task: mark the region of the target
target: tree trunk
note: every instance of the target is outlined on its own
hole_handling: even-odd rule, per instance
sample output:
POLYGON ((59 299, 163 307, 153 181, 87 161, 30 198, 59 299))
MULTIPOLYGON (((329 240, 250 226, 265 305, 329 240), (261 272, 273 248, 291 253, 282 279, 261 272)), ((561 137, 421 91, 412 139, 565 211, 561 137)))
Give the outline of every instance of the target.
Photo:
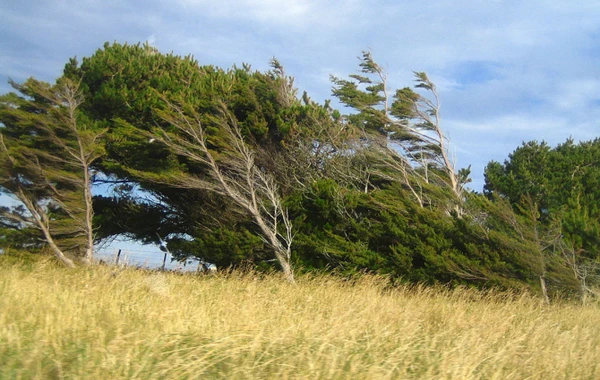
POLYGON ((279 239, 277 235, 277 231, 273 228, 269 228, 269 227, 260 213, 256 210, 249 210, 255 222, 259 227, 266 238, 264 241, 270 245, 274 251, 275 258, 279 263, 287 281, 294 283, 295 281, 293 270, 290 261, 291 254, 289 244, 286 248, 279 239))
POLYGON ((89 167, 86 165, 84 168, 84 190, 85 212, 85 219, 86 245, 86 249, 84 257, 86 264, 92 264, 94 256, 94 240, 93 217, 94 216, 93 209, 93 203, 91 189, 92 182, 89 173, 89 167))
POLYGON ((291 283, 295 283, 295 279, 293 269, 288 258, 290 253, 279 251, 283 248, 277 248, 275 254, 278 261, 282 269, 284 276, 287 281, 291 283))
POLYGON ((74 262, 72 260, 65 256, 61 249, 57 246, 49 232, 44 228, 42 226, 42 231, 50 247, 54 253, 57 259, 58 259, 69 268, 75 268, 76 266, 74 262))
POLYGON ((544 301, 546 304, 550 304, 549 296, 548 296, 546 284, 546 280, 544 276, 542 275, 539 276, 540 284, 544 301))
POLYGON ((56 257, 64 264, 68 267, 71 268, 75 268, 76 266, 74 262, 63 254, 61 250, 53 243, 50 245, 55 254, 56 257))

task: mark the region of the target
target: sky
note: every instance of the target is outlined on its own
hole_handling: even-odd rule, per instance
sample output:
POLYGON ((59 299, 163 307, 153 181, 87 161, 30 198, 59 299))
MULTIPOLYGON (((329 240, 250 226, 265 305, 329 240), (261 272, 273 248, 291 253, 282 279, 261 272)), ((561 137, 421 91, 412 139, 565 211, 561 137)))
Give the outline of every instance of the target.
POLYGON ((133 1, 129 0, 5 0, 0 2, 0 94, 10 91, 9 78, 19 82, 31 76, 51 82, 61 75, 62 69, 70 57, 89 57, 106 42, 132 43, 147 42, 163 53, 191 54, 202 64, 216 65, 225 68, 246 63, 259 70, 268 70, 271 57, 276 57, 294 79, 300 95, 305 90, 313 100, 321 102, 331 98, 330 74, 343 78, 357 71, 362 50, 370 50, 375 60, 387 70, 390 90, 413 85, 413 71, 425 71, 436 84, 441 98, 442 128, 451 141, 451 151, 458 167, 472 166, 472 189, 481 191, 484 183, 483 171, 489 160, 503 161, 524 141, 543 140, 554 146, 571 137, 578 142, 598 137, 600 113, 600 0, 431 0, 427 1, 357 0, 218 0, 133 1))
POLYGON ((600 112, 600 0, 560 1, 541 0, 513 1, 492 0, 446 1, 336 0, 328 1, 304 0, 218 0, 129 1, 125 0, 28 0, 24 1, 1 1, 0 7, 0 93, 10 92, 9 77, 18 82, 31 76, 48 81, 55 80, 70 57, 89 57, 106 42, 133 43, 148 42, 164 53, 191 54, 201 63, 228 68, 235 64, 249 63, 254 69, 267 70, 270 58, 276 57, 294 78, 300 94, 305 91, 315 100, 321 102, 331 98, 330 75, 345 77, 358 69, 358 57, 363 50, 370 50, 377 61, 387 70, 391 89, 413 85, 413 71, 425 71, 437 85, 441 98, 442 127, 451 140, 451 149, 458 167, 472 166, 473 189, 482 190, 484 166, 491 160, 502 161, 524 141, 544 140, 553 146, 571 137, 576 141, 594 139, 597 135, 600 112))

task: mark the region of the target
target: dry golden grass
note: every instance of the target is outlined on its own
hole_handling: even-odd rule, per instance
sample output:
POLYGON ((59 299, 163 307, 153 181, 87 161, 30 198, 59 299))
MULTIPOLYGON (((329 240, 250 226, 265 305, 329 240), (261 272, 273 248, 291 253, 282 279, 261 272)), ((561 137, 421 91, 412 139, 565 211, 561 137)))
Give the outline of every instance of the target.
POLYGON ((61 378, 88 379, 180 379, 193 378, 262 379, 600 379, 600 310, 597 304, 585 307, 565 303, 547 307, 535 298, 462 290, 447 291, 427 288, 386 290, 384 281, 368 276, 351 283, 329 277, 301 277, 296 285, 288 284, 276 276, 237 274, 198 277, 98 267, 67 270, 44 261, 29 267, 0 263, 0 379, 61 378))

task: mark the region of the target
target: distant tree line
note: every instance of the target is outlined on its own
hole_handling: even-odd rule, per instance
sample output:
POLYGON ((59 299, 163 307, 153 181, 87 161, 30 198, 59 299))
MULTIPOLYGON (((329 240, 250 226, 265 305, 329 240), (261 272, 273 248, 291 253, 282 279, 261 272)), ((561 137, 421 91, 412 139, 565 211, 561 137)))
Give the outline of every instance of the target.
POLYGON ((70 60, 54 85, 31 78, 23 83, 11 83, 16 91, 0 96, 0 190, 20 201, 16 207, 2 207, 0 218, 0 243, 5 249, 48 250, 68 266, 93 263, 93 244, 119 236, 146 243, 166 241, 170 252, 180 259, 193 257, 221 268, 251 265, 258 269, 278 268, 292 282, 296 273, 317 270, 349 275, 359 272, 386 274, 394 281, 532 289, 548 300, 556 294, 593 295, 598 273, 600 173, 600 140, 579 143, 569 140, 553 149, 544 143, 529 142, 516 149, 504 163, 490 162, 486 169, 484 193, 466 190, 471 168, 456 168, 441 123, 437 89, 424 72, 416 72, 414 88, 389 89, 386 72, 367 51, 360 56, 358 72, 345 78, 332 77, 332 95, 347 108, 347 114, 298 93, 293 80, 275 58, 268 72, 253 71, 249 65, 227 69, 201 65, 192 57, 161 53, 149 45, 106 44, 91 57, 70 60), (103 189, 92 196, 92 187, 103 189))

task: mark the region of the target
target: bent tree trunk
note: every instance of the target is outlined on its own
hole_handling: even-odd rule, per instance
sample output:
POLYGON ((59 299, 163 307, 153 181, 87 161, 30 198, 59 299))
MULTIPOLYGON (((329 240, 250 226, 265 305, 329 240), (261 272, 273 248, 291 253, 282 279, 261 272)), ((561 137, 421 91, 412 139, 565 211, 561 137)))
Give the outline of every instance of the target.
POLYGON ((50 236, 50 238, 46 237, 47 240, 50 247, 55 255, 56 258, 68 267, 71 268, 75 268, 76 266, 74 262, 70 259, 64 255, 64 254, 58 247, 54 242, 50 236))
POLYGON ((290 253, 289 251, 285 252, 281 252, 276 249, 275 251, 275 255, 282 269, 285 279, 289 282, 294 283, 295 281, 293 270, 291 264, 289 260, 290 253))
POLYGON ((295 279, 292 266, 290 262, 291 256, 291 250, 290 245, 284 246, 275 234, 271 233, 271 231, 266 231, 262 230, 269 238, 268 244, 273 248, 275 257, 281 267, 284 276, 287 281, 293 283, 295 282, 295 279))

